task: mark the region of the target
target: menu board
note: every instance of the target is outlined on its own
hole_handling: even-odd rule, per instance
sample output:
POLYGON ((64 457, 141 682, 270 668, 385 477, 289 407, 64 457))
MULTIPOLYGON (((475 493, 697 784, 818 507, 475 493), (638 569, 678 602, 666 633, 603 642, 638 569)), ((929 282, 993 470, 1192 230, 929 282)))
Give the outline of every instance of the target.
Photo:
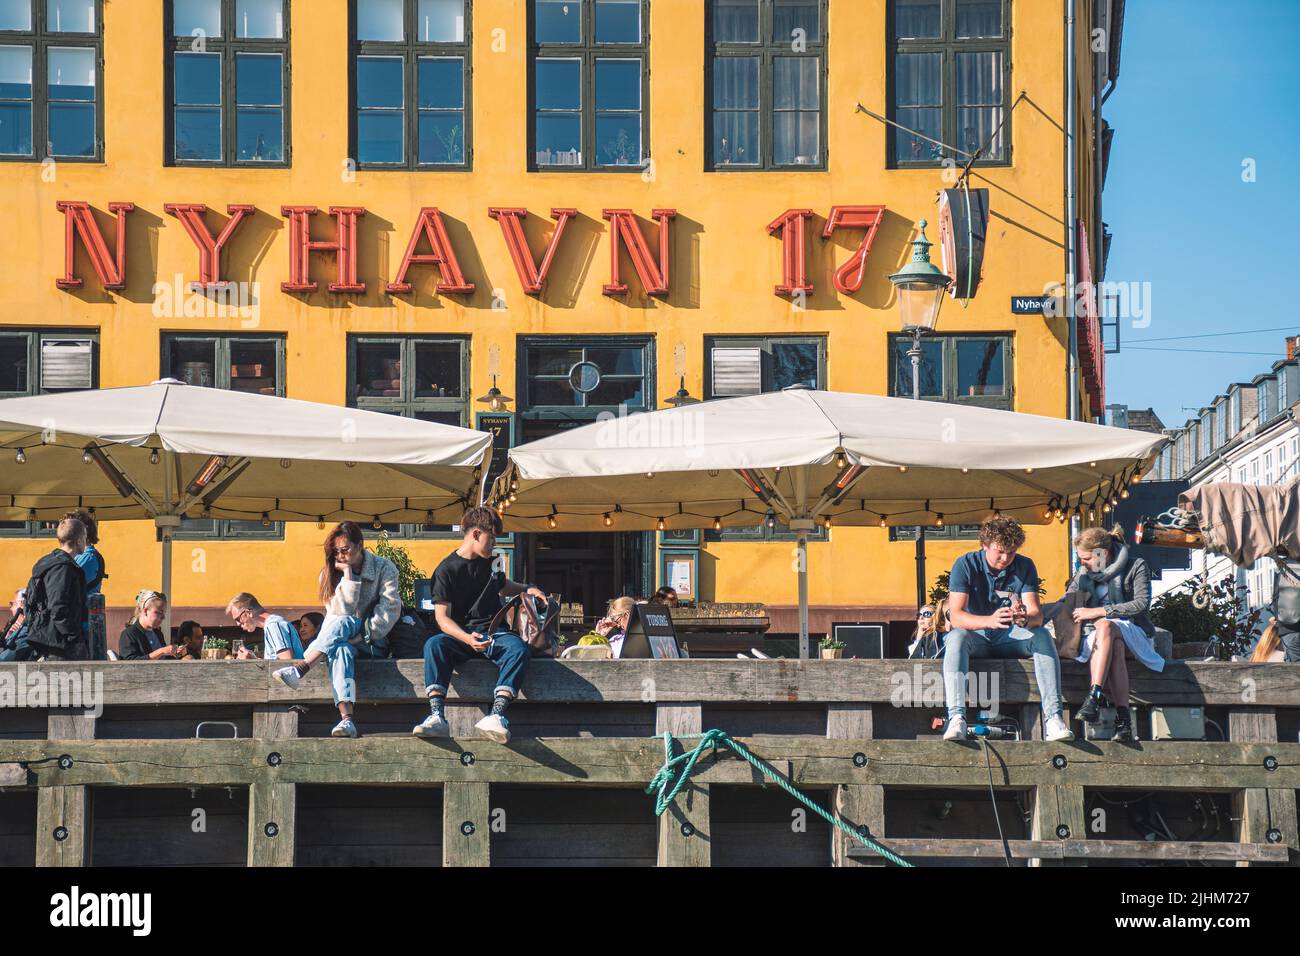
POLYGON ((669 608, 664 605, 637 604, 632 609, 620 657, 631 658, 675 659, 683 658, 669 608))

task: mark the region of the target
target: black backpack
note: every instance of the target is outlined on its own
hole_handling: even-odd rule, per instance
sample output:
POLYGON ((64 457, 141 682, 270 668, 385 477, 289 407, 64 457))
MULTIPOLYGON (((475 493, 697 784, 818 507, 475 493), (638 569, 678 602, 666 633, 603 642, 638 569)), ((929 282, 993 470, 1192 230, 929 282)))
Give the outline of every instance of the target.
POLYGON ((395 659, 408 659, 423 658, 424 648, 429 636, 429 632, 414 609, 403 607, 401 616, 388 633, 387 638, 390 656, 395 659))

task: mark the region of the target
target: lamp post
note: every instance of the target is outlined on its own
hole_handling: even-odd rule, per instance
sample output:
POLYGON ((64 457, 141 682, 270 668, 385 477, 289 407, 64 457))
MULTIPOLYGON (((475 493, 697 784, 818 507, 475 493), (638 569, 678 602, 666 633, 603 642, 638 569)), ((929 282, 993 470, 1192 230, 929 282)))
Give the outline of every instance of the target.
MULTIPOLYGON (((921 341, 923 335, 934 331, 945 292, 952 280, 931 262, 929 252, 931 245, 925 235, 927 221, 923 219, 918 222, 919 234, 913 242, 913 254, 911 260, 897 273, 889 277, 897 289, 903 332, 912 334, 912 345, 908 352, 912 369, 912 398, 920 400, 920 363, 923 356, 921 341)), ((916 545, 917 579, 917 604, 919 609, 926 603, 925 538, 926 532, 924 524, 919 524, 916 545)))

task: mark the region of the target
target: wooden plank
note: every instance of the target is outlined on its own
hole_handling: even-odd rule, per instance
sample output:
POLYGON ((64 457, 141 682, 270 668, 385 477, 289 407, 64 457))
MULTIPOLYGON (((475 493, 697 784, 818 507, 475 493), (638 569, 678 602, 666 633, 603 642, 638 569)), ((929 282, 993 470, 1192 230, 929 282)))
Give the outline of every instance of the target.
POLYGON ((443 865, 449 867, 490 867, 491 821, 491 810, 489 802, 489 785, 485 782, 447 782, 443 788, 443 822, 442 833, 443 865))
MULTIPOLYGON (((865 784, 836 785, 832 790, 833 812, 841 821, 869 835, 879 838, 884 834, 884 792, 882 786, 865 784)), ((827 705, 826 732, 827 739, 871 739, 874 735, 874 721, 872 704, 867 703, 832 703, 827 705)), ((837 827, 831 827, 831 862, 835 866, 883 865, 884 859, 874 855, 868 858, 849 857, 847 850, 858 843, 837 827)))
MULTIPOLYGON (((1050 843, 1055 841, 1082 840, 1086 838, 1086 823, 1083 788, 1078 785, 1041 784, 1035 788, 1030 834, 1033 841, 1050 843)), ((1064 857, 1054 855, 1030 861, 1031 867, 1045 862, 1060 860, 1064 857)))
POLYGON ((83 709, 61 708, 50 708, 47 717, 47 731, 49 740, 94 740, 96 735, 96 717, 83 709))
POLYGON ((254 738, 269 739, 297 738, 299 734, 299 714, 288 705, 280 704, 260 704, 254 706, 252 730, 254 738))
POLYGON ((89 789, 84 786, 53 786, 39 789, 37 796, 36 865, 46 867, 81 867, 90 865, 90 842, 91 814, 89 789))
MULTIPOLYGON (((659 818, 657 860, 658 866, 706 867, 710 865, 712 829, 709 813, 709 787, 694 775, 659 818)), ((667 731, 677 737, 702 732, 702 705, 698 703, 680 704, 659 703, 656 708, 656 732, 660 734, 667 731)), ((688 748, 694 746, 695 741, 685 741, 676 746, 688 748)), ((656 750, 662 766, 663 749, 661 744, 656 750)), ((658 767, 645 780, 649 781, 658 767)))
MULTIPOLYGON (((520 700, 540 702, 644 702, 648 686, 657 702, 725 701, 763 703, 790 702, 895 702, 902 674, 908 687, 941 686, 941 661, 857 660, 627 660, 617 662, 536 660, 530 665, 520 700)), ((104 662, 67 662, 23 665, 32 673, 82 671, 103 682, 103 698, 118 704, 189 704, 326 703, 332 699, 325 669, 313 668, 296 691, 287 689, 269 677, 277 662, 198 661, 177 669, 104 662)), ((1300 699, 1300 665, 1174 660, 1159 675, 1143 670, 1133 673, 1133 695, 1156 704, 1240 705, 1243 682, 1250 681, 1259 706, 1296 706, 1300 699)), ((419 701, 423 699, 422 661, 358 661, 357 682, 361 701, 419 701)), ((999 702, 1006 707, 1039 701, 1030 660, 987 660, 977 662, 976 672, 998 675, 999 702)), ((449 698, 489 702, 498 676, 490 662, 470 661, 459 670, 449 698)), ((1089 686, 1086 666, 1065 662, 1061 690, 1067 700, 1080 700, 1089 686)), ((4 694, 5 668, 0 668, 0 700, 4 694)))
MULTIPOLYGON (((1262 844, 1268 843, 1270 834, 1274 837, 1276 845, 1296 847, 1296 833, 1295 791, 1251 787, 1234 794, 1234 815, 1241 819, 1240 838, 1243 842, 1262 844)), ((1238 707, 1229 712, 1229 739, 1234 742, 1272 742, 1278 739, 1276 711, 1270 707, 1238 707)), ((1243 859, 1238 861, 1238 866, 1250 866, 1252 861, 1243 859)))
MULTIPOLYGON (((361 784, 439 784, 450 781, 618 786, 646 785, 663 764, 663 746, 660 738, 518 738, 505 747, 480 738, 426 741, 405 734, 347 739, 136 741, 0 741, 0 762, 28 761, 38 787, 66 785, 155 786, 248 785, 257 782, 361 784), (60 767, 60 755, 72 758, 67 770, 60 767), (278 754, 278 767, 267 761, 278 754)), ((988 744, 997 786, 1025 788, 1048 784, 1092 787, 1208 791, 1260 787, 1295 790, 1300 784, 1300 744, 1245 744, 1214 742, 1166 741, 1129 745, 1104 742, 1081 744, 1006 742, 988 744), (1056 757, 1065 757, 1064 767, 1053 764, 1056 757)), ((984 753, 975 745, 932 740, 832 740, 808 736, 737 739, 801 787, 842 784, 983 789, 989 785, 984 753), (860 752, 867 760, 859 767, 852 758, 860 752)), ((693 783, 761 784, 750 765, 724 750, 700 760, 693 783)))
MULTIPOLYGON (((1171 842, 1100 840, 1009 840, 1008 845, 1013 859, 1086 860, 1104 861, 1111 860, 1232 862, 1244 859, 1259 862, 1281 862, 1286 860, 1285 847, 1229 842, 1171 842)), ((999 840, 891 838, 888 842, 891 849, 908 858, 1002 859, 1005 853, 999 840)), ((855 856, 870 855, 870 850, 855 847, 849 852, 855 856)))
POLYGON ((295 859, 296 817, 295 785, 291 783, 269 782, 257 782, 250 785, 248 821, 248 866, 293 867, 295 859))

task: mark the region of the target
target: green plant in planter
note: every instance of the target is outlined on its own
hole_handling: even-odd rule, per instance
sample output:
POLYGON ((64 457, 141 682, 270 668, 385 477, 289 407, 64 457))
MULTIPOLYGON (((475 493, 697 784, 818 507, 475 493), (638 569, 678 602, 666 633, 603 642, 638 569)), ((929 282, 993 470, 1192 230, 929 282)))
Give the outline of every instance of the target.
POLYGON ((229 639, 212 636, 205 636, 203 642, 202 646, 204 650, 218 650, 231 651, 232 643, 229 639))
POLYGON ((403 606, 414 606, 414 585, 416 580, 424 578, 426 574, 415 565, 405 547, 391 543, 387 531, 381 531, 374 546, 375 553, 392 561, 396 567, 399 575, 399 589, 403 606))
POLYGON ((847 645, 843 642, 837 641, 831 636, 823 637, 819 642, 819 647, 823 649, 833 650, 840 649, 844 649, 847 645))
POLYGON ((1170 591, 1153 601, 1150 617, 1155 625, 1171 632, 1175 643, 1209 643, 1214 657, 1227 661, 1234 655, 1244 655, 1250 647, 1261 614, 1261 610, 1248 611, 1244 589, 1238 589, 1234 574, 1230 573, 1220 580, 1201 589, 1200 600, 1185 591, 1170 591))

